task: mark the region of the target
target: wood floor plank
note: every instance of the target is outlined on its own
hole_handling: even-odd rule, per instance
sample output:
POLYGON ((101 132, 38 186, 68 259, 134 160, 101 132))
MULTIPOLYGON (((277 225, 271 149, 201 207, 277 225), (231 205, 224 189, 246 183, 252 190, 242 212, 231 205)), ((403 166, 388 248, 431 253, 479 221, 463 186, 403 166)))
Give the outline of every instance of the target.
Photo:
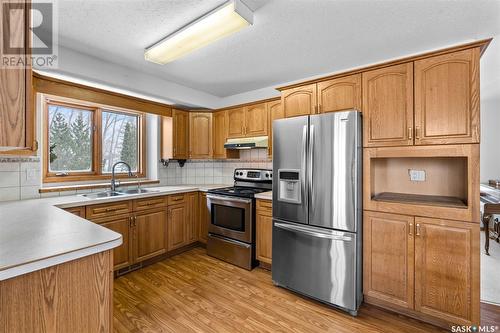
MULTIPOLYGON (((447 332, 434 326, 368 305, 362 305, 358 317, 353 317, 343 312, 273 285, 270 272, 259 268, 248 271, 207 256, 204 249, 196 248, 116 279, 114 287, 114 332, 260 332, 326 332, 395 333, 406 332, 410 333, 447 332)), ((492 309, 488 311, 490 321, 498 314, 492 309)))

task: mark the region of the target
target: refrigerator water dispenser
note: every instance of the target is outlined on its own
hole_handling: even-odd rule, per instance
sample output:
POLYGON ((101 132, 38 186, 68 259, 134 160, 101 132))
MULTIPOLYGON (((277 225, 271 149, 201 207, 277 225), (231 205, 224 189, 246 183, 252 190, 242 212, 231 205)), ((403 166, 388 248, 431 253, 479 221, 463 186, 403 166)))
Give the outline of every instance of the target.
POLYGON ((278 170, 279 182, 279 187, 278 200, 281 201, 290 203, 301 204, 301 199, 300 176, 300 170, 278 170))

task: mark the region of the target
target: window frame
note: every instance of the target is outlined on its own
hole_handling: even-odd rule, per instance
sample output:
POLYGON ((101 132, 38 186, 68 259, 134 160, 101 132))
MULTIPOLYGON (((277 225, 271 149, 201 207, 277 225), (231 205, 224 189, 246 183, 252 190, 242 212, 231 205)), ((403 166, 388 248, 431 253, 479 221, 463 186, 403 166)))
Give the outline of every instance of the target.
MULTIPOLYGON (((53 96, 44 96, 43 101, 43 162, 42 183, 72 182, 94 180, 111 180, 112 174, 102 172, 102 112, 113 112, 132 115, 138 118, 138 159, 137 171, 133 174, 140 178, 146 178, 146 114, 142 112, 136 111, 105 105, 53 96), (93 127, 92 134, 92 170, 83 172, 68 172, 67 175, 58 175, 54 172, 50 172, 49 165, 49 105, 58 105, 92 111, 92 123, 93 127)), ((114 178, 121 179, 130 178, 127 173, 117 172, 114 178)))

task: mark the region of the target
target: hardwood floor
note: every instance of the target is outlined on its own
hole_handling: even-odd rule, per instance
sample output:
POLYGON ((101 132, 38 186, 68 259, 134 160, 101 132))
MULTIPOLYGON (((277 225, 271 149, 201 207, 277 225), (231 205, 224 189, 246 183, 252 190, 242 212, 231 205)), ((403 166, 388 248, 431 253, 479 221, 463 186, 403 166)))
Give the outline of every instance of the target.
POLYGON ((209 257, 201 247, 189 251, 116 279, 114 287, 114 332, 286 332, 369 332, 373 333, 428 332, 449 332, 421 322, 367 305, 361 307, 359 316, 355 318, 341 311, 333 309, 322 304, 299 296, 272 284, 270 272, 257 268, 250 272, 209 257))

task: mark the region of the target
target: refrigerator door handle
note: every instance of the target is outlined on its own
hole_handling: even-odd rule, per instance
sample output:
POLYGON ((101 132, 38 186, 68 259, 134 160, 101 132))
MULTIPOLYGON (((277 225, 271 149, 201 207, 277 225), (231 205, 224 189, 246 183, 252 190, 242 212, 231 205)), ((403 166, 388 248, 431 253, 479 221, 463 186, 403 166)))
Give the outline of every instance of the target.
MULTIPOLYGON (((301 184, 301 189, 302 195, 306 193, 306 182, 305 178, 307 167, 307 125, 303 125, 302 142, 302 149, 301 174, 300 180, 301 184)), ((305 202, 307 208, 307 198, 302 202, 305 202)), ((305 197, 305 195, 301 196, 305 197)))
POLYGON ((324 238, 334 240, 349 241, 353 241, 353 237, 340 235, 335 232, 327 232, 312 230, 310 228, 281 223, 275 221, 274 226, 278 228, 294 232, 305 234, 311 236, 320 238, 324 238))
POLYGON ((309 132, 309 142, 308 161, 309 165, 308 166, 308 195, 310 202, 310 206, 309 204, 310 210, 314 208, 313 184, 314 186, 313 179, 314 154, 313 156, 314 149, 314 125, 310 125, 309 132))

